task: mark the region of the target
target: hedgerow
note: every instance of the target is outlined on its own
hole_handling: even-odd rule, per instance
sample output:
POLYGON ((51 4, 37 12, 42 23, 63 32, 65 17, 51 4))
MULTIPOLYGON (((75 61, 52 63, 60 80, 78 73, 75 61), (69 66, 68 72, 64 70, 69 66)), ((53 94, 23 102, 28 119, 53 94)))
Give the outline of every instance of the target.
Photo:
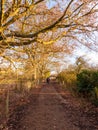
POLYGON ((92 70, 84 70, 78 74, 77 75, 77 88, 79 93, 81 93, 86 96, 90 95, 91 97, 89 98, 92 98, 97 99, 98 97, 98 71, 92 70))

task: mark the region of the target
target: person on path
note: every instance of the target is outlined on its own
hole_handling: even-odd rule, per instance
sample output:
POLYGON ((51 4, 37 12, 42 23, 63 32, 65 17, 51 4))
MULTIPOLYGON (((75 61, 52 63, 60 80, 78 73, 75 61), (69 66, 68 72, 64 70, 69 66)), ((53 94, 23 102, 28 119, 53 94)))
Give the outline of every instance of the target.
POLYGON ((50 82, 50 80, 49 76, 46 80, 46 81, 49 85, 50 82))

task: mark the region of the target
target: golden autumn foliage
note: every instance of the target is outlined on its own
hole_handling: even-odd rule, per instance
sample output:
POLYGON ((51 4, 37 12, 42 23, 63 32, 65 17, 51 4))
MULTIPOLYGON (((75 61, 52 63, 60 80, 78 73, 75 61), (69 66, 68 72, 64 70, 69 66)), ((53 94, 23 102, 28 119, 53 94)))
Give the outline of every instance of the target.
POLYGON ((52 64, 53 60, 52 62, 50 59, 59 57, 60 54, 68 54, 72 53, 75 47, 83 45, 89 48, 89 49, 98 50, 97 45, 96 38, 98 21, 97 18, 98 6, 98 2, 95 0, 74 0, 64 1, 64 3, 62 3, 62 1, 57 0, 55 4, 51 8, 50 5, 44 0, 32 0, 34 1, 22 0, 17 1, 13 0, 1 0, 0 7, 0 58, 3 62, 1 64, 1 69, 5 61, 8 66, 11 66, 11 69, 16 71, 14 72, 21 71, 20 75, 28 72, 28 76, 29 74, 31 78, 32 74, 36 79, 36 72, 38 76, 44 73, 49 70, 49 64, 52 64), (31 68, 26 71, 25 70, 25 69, 28 63, 29 64, 28 68, 31 68), (30 74, 30 69, 32 73, 31 76, 30 74))

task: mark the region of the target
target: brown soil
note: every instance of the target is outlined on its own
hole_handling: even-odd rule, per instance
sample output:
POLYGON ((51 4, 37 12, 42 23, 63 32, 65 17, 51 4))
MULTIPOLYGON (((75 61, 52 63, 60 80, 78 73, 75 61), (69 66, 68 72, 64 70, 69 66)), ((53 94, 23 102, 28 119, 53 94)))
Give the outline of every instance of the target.
POLYGON ((81 103, 80 102, 76 100, 76 98, 71 95, 66 89, 66 91, 60 90, 58 85, 56 84, 52 84, 46 85, 48 84, 43 84, 40 90, 38 89, 35 90, 37 91, 32 91, 32 93, 28 100, 27 104, 23 105, 20 107, 19 107, 11 114, 9 119, 7 123, 8 126, 5 130, 48 130, 98 130, 98 108, 93 107, 91 104, 87 106, 83 105, 81 107, 81 103))

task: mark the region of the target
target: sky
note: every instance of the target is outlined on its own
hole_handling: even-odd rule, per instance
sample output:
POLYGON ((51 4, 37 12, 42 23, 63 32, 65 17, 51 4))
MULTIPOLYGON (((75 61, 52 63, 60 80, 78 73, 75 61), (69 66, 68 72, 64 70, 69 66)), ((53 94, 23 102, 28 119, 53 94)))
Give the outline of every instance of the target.
POLYGON ((74 51, 75 57, 83 56, 86 60, 87 59, 89 60, 86 62, 88 62, 93 65, 93 66, 98 65, 98 52, 94 52, 94 51, 81 48, 82 49, 77 49, 74 51))
POLYGON ((55 0, 47 0, 47 4, 48 8, 52 8, 53 7, 57 4, 55 0))

